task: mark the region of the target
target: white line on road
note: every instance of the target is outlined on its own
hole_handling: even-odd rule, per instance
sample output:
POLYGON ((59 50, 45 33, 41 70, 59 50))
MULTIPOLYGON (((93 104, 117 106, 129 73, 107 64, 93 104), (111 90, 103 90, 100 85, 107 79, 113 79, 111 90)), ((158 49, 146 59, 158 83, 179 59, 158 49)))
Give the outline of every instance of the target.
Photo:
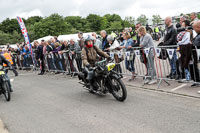
POLYGON ((15 79, 10 79, 10 82, 13 82, 14 80, 15 79))
POLYGON ((187 85, 188 84, 183 84, 175 88, 170 90, 171 91, 173 92, 187 85))

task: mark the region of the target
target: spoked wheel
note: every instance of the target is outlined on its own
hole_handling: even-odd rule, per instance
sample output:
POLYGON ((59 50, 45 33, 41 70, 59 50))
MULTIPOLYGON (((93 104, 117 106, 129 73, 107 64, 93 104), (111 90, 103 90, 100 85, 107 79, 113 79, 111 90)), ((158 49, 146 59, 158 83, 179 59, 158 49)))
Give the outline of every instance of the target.
POLYGON ((3 83, 3 87, 4 91, 3 89, 3 94, 5 97, 6 101, 10 101, 11 97, 10 92, 10 87, 8 83, 9 82, 5 82, 3 83))
POLYGON ((116 99, 119 101, 123 102, 127 97, 127 91, 125 86, 121 79, 118 79, 114 77, 112 79, 112 94, 115 98, 116 99))

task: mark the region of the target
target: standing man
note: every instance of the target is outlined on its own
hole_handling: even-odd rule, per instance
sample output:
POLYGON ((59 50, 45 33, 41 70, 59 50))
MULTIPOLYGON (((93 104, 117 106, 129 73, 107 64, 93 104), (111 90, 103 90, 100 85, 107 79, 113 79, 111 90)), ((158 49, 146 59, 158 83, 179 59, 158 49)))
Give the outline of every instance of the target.
MULTIPOLYGON (((177 38, 177 32, 175 28, 172 24, 172 17, 166 17, 165 22, 167 28, 166 29, 167 32, 164 38, 164 45, 167 46, 172 46, 177 45, 176 36, 177 38)), ((175 51, 174 52, 171 60, 170 58, 169 60, 171 68, 171 70, 170 75, 166 76, 172 79, 174 79, 176 76, 176 65, 177 57, 176 52, 176 47, 172 49, 175 49, 175 51)))
POLYGON ((195 21, 198 21, 197 15, 198 14, 194 12, 190 14, 191 21, 191 25, 194 24, 195 21))
POLYGON ((79 40, 78 43, 81 49, 84 47, 84 42, 83 33, 81 32, 79 32, 78 35, 79 40))
POLYGON ((96 33, 94 33, 96 32, 92 33, 92 37, 94 38, 94 45, 101 49, 102 51, 102 43, 97 37, 96 33))
MULTIPOLYGON (((200 82, 200 77, 199 73, 198 64, 199 57, 196 51, 196 47, 198 49, 200 49, 200 20, 196 21, 195 21, 193 25, 193 28, 194 30, 197 34, 198 35, 194 38, 193 43, 193 48, 192 53, 193 59, 194 63, 193 61, 193 66, 191 67, 194 67, 190 70, 192 70, 191 74, 191 78, 196 82, 200 82)), ((194 83, 192 86, 192 87, 199 86, 200 84, 194 83)), ((200 92, 200 91, 198 92, 199 94, 200 92)))
POLYGON ((140 43, 140 38, 138 34, 138 31, 137 30, 141 27, 141 23, 137 23, 135 27, 135 29, 133 37, 132 36, 134 43, 137 45, 134 45, 139 47, 140 43))
MULTIPOLYGON (((193 25, 195 21, 198 21, 197 15, 198 14, 194 12, 190 14, 191 22, 190 24, 193 25)), ((193 32, 193 37, 194 39, 197 35, 197 31, 196 33, 194 29, 193 32)))
POLYGON ((105 30, 103 30, 100 32, 102 39, 103 37, 102 42, 102 49, 103 51, 108 48, 110 47, 110 46, 107 40, 107 34, 105 30))
MULTIPOLYGON (((70 39, 69 49, 72 55, 72 60, 74 60, 75 58, 77 66, 79 72, 83 71, 82 70, 82 64, 81 53, 81 49, 79 45, 78 45, 76 41, 75 43, 75 39, 71 38, 73 39, 70 39)), ((74 64, 73 65, 74 67, 74 64)))
POLYGON ((45 67, 44 64, 44 56, 43 51, 44 45, 44 41, 43 39, 38 47, 38 51, 37 49, 38 53, 38 56, 37 56, 39 59, 41 71, 38 75, 43 75, 45 71, 44 68, 45 67))

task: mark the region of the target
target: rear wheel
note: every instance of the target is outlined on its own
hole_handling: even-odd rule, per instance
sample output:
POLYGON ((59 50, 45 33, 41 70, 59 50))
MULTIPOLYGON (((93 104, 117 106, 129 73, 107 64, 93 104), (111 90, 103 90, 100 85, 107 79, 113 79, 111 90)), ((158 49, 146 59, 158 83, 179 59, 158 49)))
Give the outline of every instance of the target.
POLYGON ((8 83, 9 82, 4 82, 3 85, 3 90, 4 88, 3 93, 5 97, 6 101, 10 101, 11 97, 10 92, 10 87, 8 83))
POLYGON ((119 79, 114 77, 111 79, 112 83, 112 92, 111 92, 115 99, 122 102, 127 98, 127 91, 125 86, 121 79, 119 79))

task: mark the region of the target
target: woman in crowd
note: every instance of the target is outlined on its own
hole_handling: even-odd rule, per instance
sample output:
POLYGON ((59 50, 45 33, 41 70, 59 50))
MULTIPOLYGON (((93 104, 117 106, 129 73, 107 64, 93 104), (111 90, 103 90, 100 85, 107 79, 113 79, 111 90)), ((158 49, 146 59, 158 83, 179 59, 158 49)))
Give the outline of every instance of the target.
POLYGON ((120 46, 119 42, 112 36, 110 34, 107 38, 108 41, 110 45, 110 47, 106 49, 110 52, 113 52, 114 53, 114 57, 115 61, 117 64, 115 68, 115 69, 118 73, 122 73, 122 70, 120 64, 121 60, 122 59, 118 57, 118 50, 115 49, 120 47, 120 46))
POLYGON ((138 30, 140 38, 140 47, 143 49, 149 48, 149 52, 147 54, 146 52, 147 63, 146 61, 147 72, 147 76, 150 76, 145 80, 145 84, 151 84, 149 85, 157 83, 156 77, 156 73, 154 65, 154 45, 153 40, 151 36, 151 35, 146 32, 146 28, 143 26, 138 29, 138 30))
POLYGON ((131 36, 129 32, 124 32, 123 35, 123 39, 124 39, 120 46, 120 49, 123 49, 123 51, 129 53, 127 54, 131 54, 127 56, 127 55, 126 53, 126 57, 125 61, 126 69, 130 71, 132 74, 131 80, 130 78, 129 81, 133 80, 135 77, 135 71, 134 64, 135 56, 132 46, 133 48, 134 44, 132 37, 131 39, 131 36))
MULTIPOLYGON (((178 46, 179 45, 181 57, 180 58, 181 65, 182 71, 183 69, 185 73, 185 77, 188 82, 190 79, 190 75, 189 68, 188 68, 190 60, 191 60, 192 48, 192 42, 191 44, 192 36, 192 31, 190 30, 186 30, 181 32, 180 32, 177 37, 178 44, 177 42, 178 46)), ((185 28, 186 28, 190 26, 190 21, 188 20, 186 20, 182 22, 182 26, 180 27, 185 28)))
POLYGON ((59 55, 59 51, 61 50, 61 46, 60 46, 59 42, 57 42, 53 45, 55 45, 55 49, 53 51, 54 55, 56 59, 56 63, 57 65, 60 69, 60 71, 63 71, 62 62, 61 63, 62 57, 63 56, 59 55))

